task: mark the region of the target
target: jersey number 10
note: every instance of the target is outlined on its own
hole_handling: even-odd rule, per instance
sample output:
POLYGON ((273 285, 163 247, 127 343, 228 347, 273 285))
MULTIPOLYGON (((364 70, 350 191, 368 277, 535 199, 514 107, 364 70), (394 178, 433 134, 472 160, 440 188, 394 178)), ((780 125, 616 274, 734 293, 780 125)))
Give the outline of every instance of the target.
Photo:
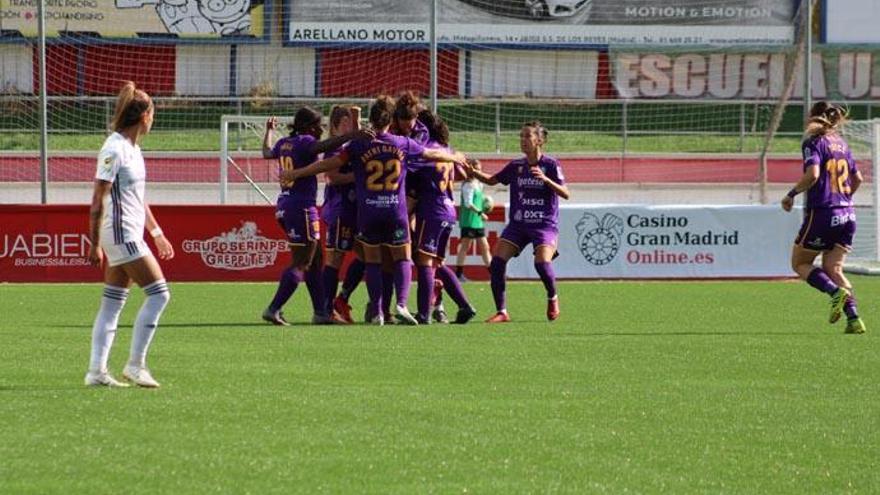
POLYGON ((851 194, 851 189, 847 182, 849 172, 847 159, 830 159, 826 164, 826 169, 829 174, 831 182, 831 189, 833 193, 851 194))

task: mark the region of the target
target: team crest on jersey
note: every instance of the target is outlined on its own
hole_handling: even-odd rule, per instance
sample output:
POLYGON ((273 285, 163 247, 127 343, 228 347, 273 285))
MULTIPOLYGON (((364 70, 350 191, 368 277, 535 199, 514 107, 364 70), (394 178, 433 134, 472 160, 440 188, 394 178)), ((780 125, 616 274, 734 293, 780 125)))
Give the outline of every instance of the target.
POLYGON ((394 233, 394 238, 395 240, 399 240, 404 238, 406 233, 405 230, 401 229, 397 229, 394 233))
POLYGON ((183 252, 199 254, 203 263, 209 267, 224 270, 240 271, 265 267, 274 265, 278 253, 288 251, 288 246, 285 240, 268 238, 261 235, 256 223, 245 221, 241 226, 207 239, 187 239, 182 242, 183 252))
POLYGON ((601 218, 586 211, 576 225, 578 248, 587 262, 594 265, 599 266, 608 264, 615 258, 619 250, 621 237, 623 233, 623 219, 608 212, 601 218))

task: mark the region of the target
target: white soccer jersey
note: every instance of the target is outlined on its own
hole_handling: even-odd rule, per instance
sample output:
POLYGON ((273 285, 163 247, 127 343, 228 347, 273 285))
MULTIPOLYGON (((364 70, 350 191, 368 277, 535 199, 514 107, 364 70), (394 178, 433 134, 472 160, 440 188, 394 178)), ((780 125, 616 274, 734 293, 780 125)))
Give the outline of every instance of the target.
POLYGON ((103 246, 116 245, 143 240, 146 215, 144 197, 146 174, 144 160, 139 146, 133 144, 121 134, 115 132, 106 139, 98 157, 96 179, 113 183, 110 191, 103 199, 103 215, 100 232, 100 241, 103 246))

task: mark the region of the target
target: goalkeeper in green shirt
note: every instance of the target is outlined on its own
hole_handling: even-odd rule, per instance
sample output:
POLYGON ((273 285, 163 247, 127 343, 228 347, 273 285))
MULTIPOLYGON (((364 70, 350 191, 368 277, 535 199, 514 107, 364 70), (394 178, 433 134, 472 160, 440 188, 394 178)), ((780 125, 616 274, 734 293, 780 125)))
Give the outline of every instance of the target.
MULTIPOLYGON (((457 255, 457 265, 456 274, 460 280, 465 281, 463 272, 465 260, 472 243, 476 244, 477 251, 482 258, 484 264, 487 268, 491 260, 491 254, 486 236, 484 223, 488 218, 487 214, 494 206, 491 198, 483 194, 483 184, 472 178, 463 182, 461 189, 461 197, 459 217, 459 222, 461 231, 459 249, 457 255)), ((475 170, 481 169, 478 161, 473 162, 475 170)))

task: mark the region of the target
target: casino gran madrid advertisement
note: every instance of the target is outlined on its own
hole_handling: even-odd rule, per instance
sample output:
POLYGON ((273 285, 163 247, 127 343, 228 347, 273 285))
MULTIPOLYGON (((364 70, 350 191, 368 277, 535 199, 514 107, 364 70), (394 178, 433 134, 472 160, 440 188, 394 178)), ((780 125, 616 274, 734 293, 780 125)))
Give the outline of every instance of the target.
MULTIPOLYGON (((265 15, 264 0, 45 0, 47 37, 57 37, 64 33, 77 33, 114 39, 153 38, 188 40, 196 41, 234 39, 238 42, 246 40, 260 41, 269 40, 264 35, 265 15)), ((36 37, 38 32, 37 19, 37 0, 0 0, 0 29, 7 35, 19 34, 25 37, 36 37)))
MULTIPOLYGON (((793 277, 789 260, 792 243, 800 224, 801 216, 799 212, 786 213, 776 206, 639 206, 565 205, 560 210, 559 257, 553 262, 557 277, 564 278, 734 278, 793 277)), ((510 263, 508 275, 517 278, 536 278, 531 252, 526 252, 510 263)))
MULTIPOLYGON (((698 45, 787 45, 793 42, 794 1, 790 0, 677 0, 673 2, 659 2, 655 0, 437 0, 437 36, 439 42, 460 45, 552 46, 658 45, 671 46, 698 45)), ((288 44, 325 44, 346 43, 369 44, 427 44, 430 36, 429 27, 432 0, 284 0, 284 38, 288 44)))

